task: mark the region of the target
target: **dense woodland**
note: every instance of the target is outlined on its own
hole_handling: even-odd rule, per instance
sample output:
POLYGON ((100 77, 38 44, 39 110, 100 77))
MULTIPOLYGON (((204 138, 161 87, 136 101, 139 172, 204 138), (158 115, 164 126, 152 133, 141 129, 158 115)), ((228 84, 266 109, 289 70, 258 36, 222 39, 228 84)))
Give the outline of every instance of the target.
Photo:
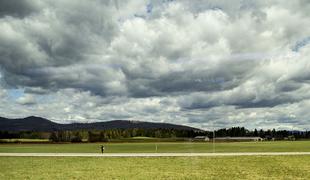
MULTIPOLYGON (((88 130, 72 131, 65 131, 43 132, 34 132, 30 131, 16 132, 0 131, 0 139, 14 139, 12 138, 21 139, 25 138, 28 139, 49 139, 53 142, 82 142, 83 139, 89 142, 105 142, 114 139, 122 139, 141 136, 147 137, 162 138, 193 138, 197 136, 207 136, 211 138, 213 137, 213 132, 207 131, 182 130, 170 129, 141 129, 135 128, 133 129, 122 129, 100 130, 86 131, 88 130)), ((252 131, 248 130, 243 127, 234 127, 230 128, 220 129, 215 131, 215 137, 224 137, 228 136, 233 137, 256 137, 258 136, 267 139, 275 139, 279 140, 284 139, 288 137, 293 137, 297 139, 310 139, 310 131, 296 131, 278 130, 278 131, 274 129, 270 130, 258 130, 256 129, 252 131)))

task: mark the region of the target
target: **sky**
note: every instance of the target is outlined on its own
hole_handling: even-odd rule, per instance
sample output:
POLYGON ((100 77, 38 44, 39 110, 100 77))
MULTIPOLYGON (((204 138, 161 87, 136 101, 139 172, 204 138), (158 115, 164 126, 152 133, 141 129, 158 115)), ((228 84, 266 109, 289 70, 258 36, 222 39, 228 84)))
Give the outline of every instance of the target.
POLYGON ((12 118, 31 116, 41 116, 60 123, 106 121, 118 119, 173 123, 191 126, 208 130, 215 128, 223 128, 235 126, 243 126, 250 129, 259 128, 269 129, 308 130, 310 125, 310 2, 306 0, 287 1, 275 0, 216 0, 130 0, 126 1, 118 0, 0 0, 0 116, 12 118))

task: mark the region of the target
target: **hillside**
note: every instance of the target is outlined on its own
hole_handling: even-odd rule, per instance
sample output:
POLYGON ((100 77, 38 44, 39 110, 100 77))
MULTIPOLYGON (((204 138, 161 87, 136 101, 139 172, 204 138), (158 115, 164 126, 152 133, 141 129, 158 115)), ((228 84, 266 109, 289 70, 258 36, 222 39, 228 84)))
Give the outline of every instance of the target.
POLYGON ((31 116, 25 118, 15 119, 11 119, 0 117, 0 131, 42 131, 46 132, 64 130, 96 130, 119 129, 131 129, 135 128, 146 129, 167 129, 186 130, 203 131, 199 129, 186 126, 178 125, 166 123, 157 123, 138 121, 120 120, 116 120, 104 122, 86 123, 59 124, 46 119, 39 117, 31 116))

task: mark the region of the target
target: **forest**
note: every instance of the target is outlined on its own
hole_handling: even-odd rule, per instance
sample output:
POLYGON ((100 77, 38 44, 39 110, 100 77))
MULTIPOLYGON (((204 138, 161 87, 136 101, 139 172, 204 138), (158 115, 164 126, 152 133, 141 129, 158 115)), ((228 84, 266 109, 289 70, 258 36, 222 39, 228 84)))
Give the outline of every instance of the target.
MULTIPOLYGON (((211 131, 180 130, 174 129, 144 129, 135 128, 131 129, 120 129, 98 130, 86 130, 64 131, 42 132, 28 131, 12 132, 4 131, 0 131, 0 139, 48 139, 52 142, 80 142, 84 141, 89 142, 106 142, 115 139, 123 139, 135 137, 141 137, 164 138, 193 138, 197 136, 208 136, 209 138, 213 138, 213 132, 211 131)), ((310 139, 310 131, 294 131, 269 129, 267 130, 259 129, 249 130, 243 127, 233 127, 231 128, 226 128, 215 130, 214 133, 215 137, 259 137, 264 138, 267 140, 273 139, 278 140, 286 139, 288 137, 293 137, 297 139, 310 139)))

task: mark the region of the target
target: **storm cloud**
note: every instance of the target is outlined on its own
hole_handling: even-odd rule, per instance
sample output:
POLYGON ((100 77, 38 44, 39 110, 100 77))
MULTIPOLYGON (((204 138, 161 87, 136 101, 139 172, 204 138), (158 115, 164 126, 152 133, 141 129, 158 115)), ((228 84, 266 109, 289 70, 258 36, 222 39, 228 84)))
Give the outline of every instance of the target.
POLYGON ((190 125, 207 129, 211 126, 222 127, 241 125, 249 127, 305 128, 308 112, 303 110, 310 107, 310 47, 309 43, 310 31, 310 3, 302 0, 292 2, 270 1, 212 1, 167 0, 159 1, 145 0, 141 1, 95 0, 88 1, 34 0, 19 1, 15 0, 1 0, 0 5, 0 78, 1 116, 11 117, 33 115, 38 115, 62 122, 72 122, 103 121, 115 119, 136 119, 150 121, 159 121, 190 125))

